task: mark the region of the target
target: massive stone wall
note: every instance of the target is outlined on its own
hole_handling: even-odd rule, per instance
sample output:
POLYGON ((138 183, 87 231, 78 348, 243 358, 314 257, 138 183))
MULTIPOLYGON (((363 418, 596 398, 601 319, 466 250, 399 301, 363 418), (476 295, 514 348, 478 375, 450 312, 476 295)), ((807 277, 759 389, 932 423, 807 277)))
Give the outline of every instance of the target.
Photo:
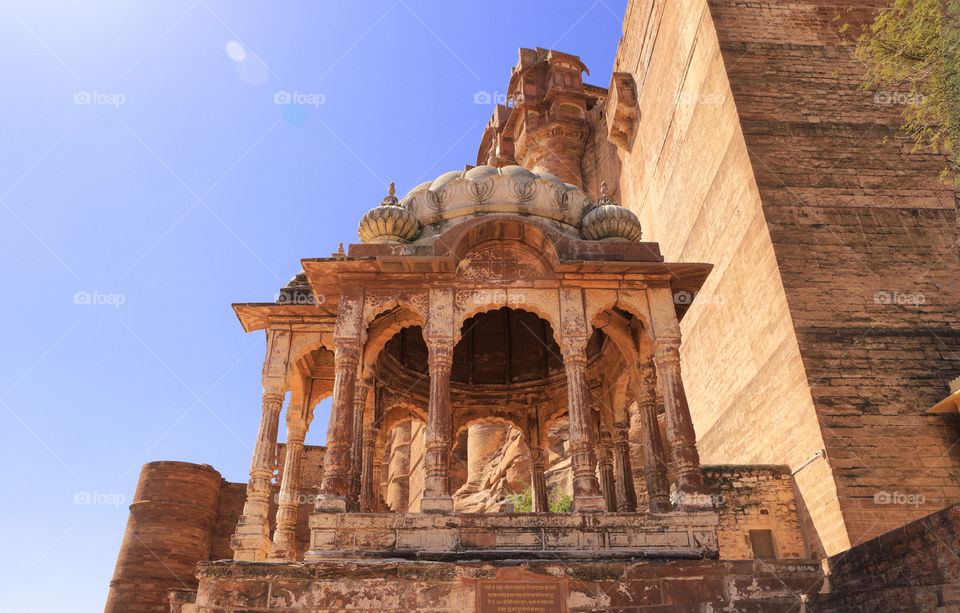
POLYGON ((796 477, 807 521, 810 552, 836 553, 960 498, 957 480, 958 450, 947 451, 960 434, 956 419, 925 415, 923 411, 946 393, 946 382, 960 370, 960 337, 955 319, 958 305, 955 193, 936 179, 945 158, 931 154, 912 154, 897 135, 898 109, 874 103, 874 93, 859 91, 860 70, 837 32, 843 21, 865 20, 881 2, 857 3, 854 11, 844 12, 849 3, 704 1, 672 2, 635 0, 629 5, 614 70, 631 73, 637 85, 640 119, 634 141, 621 150, 621 200, 641 217, 646 239, 659 241, 666 259, 711 262, 716 267, 683 322, 685 381, 703 460, 708 463, 782 463, 801 470, 796 477), (925 505, 874 505, 874 496, 884 492, 923 496, 925 505), (805 464, 822 448, 827 455, 805 464))
MULTIPOLYGON (((639 216, 647 239, 659 241, 666 260, 708 262, 715 265, 699 297, 682 322, 684 379, 703 463, 776 464, 798 467, 824 446, 776 258, 716 34, 705 0, 682 2, 633 2, 629 5, 614 71, 631 73, 636 83, 640 118, 636 134, 628 149, 621 149, 621 201, 639 216)), ((829 552, 849 547, 831 470, 824 461, 816 461, 798 474, 799 488, 816 529, 812 532, 810 551, 821 549, 820 538, 829 552)))
POLYGON ((946 158, 931 152, 913 152, 899 131, 901 105, 886 104, 887 94, 860 90, 862 68, 853 58, 851 45, 844 45, 838 29, 844 21, 855 25, 846 38, 857 37, 857 23, 872 21, 873 12, 888 2, 761 2, 748 5, 727 0, 711 2, 710 7, 754 170, 808 379, 821 424, 850 542, 859 543, 960 499, 960 449, 953 446, 960 436, 957 420, 923 413, 947 393, 947 383, 960 369, 960 325, 956 317, 960 304, 956 192, 937 178, 946 158), (922 504, 875 504, 884 492, 924 499, 922 504))

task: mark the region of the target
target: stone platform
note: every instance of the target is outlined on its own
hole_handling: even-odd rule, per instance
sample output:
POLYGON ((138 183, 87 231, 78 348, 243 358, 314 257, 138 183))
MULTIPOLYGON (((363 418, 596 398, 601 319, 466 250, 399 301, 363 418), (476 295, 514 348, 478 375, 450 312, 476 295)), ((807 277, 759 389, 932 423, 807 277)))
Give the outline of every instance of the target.
POLYGON ((717 558, 718 554, 718 515, 713 512, 677 512, 658 514, 636 513, 573 513, 443 514, 312 513, 309 519, 311 534, 310 550, 304 556, 306 561, 343 558, 398 558, 428 560, 496 560, 520 557, 524 559, 619 559, 656 558, 689 559, 717 558))
POLYGON ((343 560, 280 564, 274 563, 220 561, 200 564, 197 573, 200 584, 195 602, 179 610, 198 613, 257 612, 293 612, 330 613, 336 612, 501 613, 507 610, 527 613, 677 613, 689 611, 729 611, 796 612, 802 610, 802 602, 821 589, 822 575, 819 563, 788 561, 648 560, 448 562, 395 560, 343 560))

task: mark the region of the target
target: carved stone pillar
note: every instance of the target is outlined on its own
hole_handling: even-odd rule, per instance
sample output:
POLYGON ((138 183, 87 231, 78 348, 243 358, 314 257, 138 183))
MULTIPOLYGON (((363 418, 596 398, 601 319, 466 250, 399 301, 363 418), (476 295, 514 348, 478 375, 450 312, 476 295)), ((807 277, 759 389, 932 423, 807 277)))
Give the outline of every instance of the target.
POLYGON ((371 385, 370 380, 361 380, 356 382, 354 400, 354 406, 351 436, 350 459, 350 467, 348 473, 348 508, 358 508, 361 485, 362 453, 362 445, 364 414, 367 398, 371 385))
POLYGON ((269 524, 268 517, 270 486, 274 466, 279 417, 284 397, 283 387, 278 383, 265 383, 262 399, 262 414, 256 442, 251 462, 250 473, 245 504, 231 542, 235 560, 250 561, 261 561, 265 559, 269 546, 269 524))
POLYGON ((409 512, 409 482, 410 462, 411 430, 412 422, 408 421, 396 426, 392 431, 390 444, 388 450, 389 456, 387 460, 387 483, 386 502, 390 509, 396 512, 409 512))
POLYGON ((425 434, 425 452, 424 465, 425 471, 424 494, 421 504, 421 511, 426 513, 453 512, 453 501, 449 489, 449 471, 451 451, 452 423, 450 400, 450 374, 452 366, 453 342, 452 338, 433 338, 428 341, 429 355, 430 393, 428 408, 428 416, 425 434))
POLYGON ((678 334, 674 336, 662 335, 658 337, 655 353, 655 361, 657 376, 663 398, 666 423, 666 434, 674 470, 677 490, 682 493, 704 493, 704 485, 699 466, 699 456, 696 446, 696 437, 681 377, 679 348, 681 339, 678 334))
POLYGON ((304 442, 308 424, 301 422, 291 422, 288 417, 287 432, 287 440, 284 465, 281 483, 274 535, 268 559, 277 560, 295 560, 295 530, 298 513, 298 494, 301 478, 304 442))
POLYGON ((637 420, 641 427, 644 464, 644 475, 648 493, 650 512, 668 512, 671 508, 666 456, 660 435, 658 416, 659 402, 656 391, 657 387, 657 379, 653 364, 648 362, 639 366, 637 373, 631 380, 636 402, 637 420))
POLYGON ((628 436, 629 424, 619 423, 613 423, 613 455, 617 510, 621 512, 635 512, 637 508, 636 494, 630 457, 629 440, 628 436))
POLYGON ((362 447, 361 470, 359 502, 359 509, 364 512, 375 512, 375 485, 374 478, 375 472, 374 455, 375 445, 379 435, 379 429, 372 427, 368 427, 363 430, 362 447))
POLYGON ((530 471, 531 475, 532 509, 535 512, 549 512, 549 502, 545 474, 545 454, 542 449, 535 447, 530 447, 530 471))
POLYGON ((371 512, 386 512, 389 510, 384 502, 382 476, 383 474, 383 453, 374 446, 373 459, 372 463, 373 469, 373 494, 371 512))
POLYGON ((353 430, 353 418, 355 383, 359 358, 359 343, 355 340, 337 342, 335 347, 333 399, 327 437, 324 473, 320 493, 314 509, 320 512, 345 512, 347 507, 348 481, 350 462, 351 437, 353 430))
POLYGON ((596 440, 590 412, 590 394, 586 372, 586 337, 575 339, 563 339, 562 350, 568 390, 568 404, 570 443, 572 455, 574 506, 574 511, 598 511, 606 509, 605 501, 600 493, 599 483, 596 474, 597 465, 595 448, 596 440))
POLYGON ((614 511, 618 510, 616 503, 616 489, 614 479, 614 465, 611 449, 612 446, 610 434, 604 431, 600 436, 597 451, 600 487, 606 506, 609 511, 614 511))

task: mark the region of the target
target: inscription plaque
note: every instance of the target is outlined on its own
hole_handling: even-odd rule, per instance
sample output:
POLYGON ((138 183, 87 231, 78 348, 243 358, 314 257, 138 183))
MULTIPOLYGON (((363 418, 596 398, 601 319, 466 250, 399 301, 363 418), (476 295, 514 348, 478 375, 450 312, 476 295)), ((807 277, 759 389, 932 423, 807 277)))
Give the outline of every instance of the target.
POLYGON ((478 604, 477 609, 478 613, 567 613, 565 581, 559 580, 550 580, 544 577, 537 577, 528 579, 512 580, 482 580, 478 582, 477 595, 478 604))

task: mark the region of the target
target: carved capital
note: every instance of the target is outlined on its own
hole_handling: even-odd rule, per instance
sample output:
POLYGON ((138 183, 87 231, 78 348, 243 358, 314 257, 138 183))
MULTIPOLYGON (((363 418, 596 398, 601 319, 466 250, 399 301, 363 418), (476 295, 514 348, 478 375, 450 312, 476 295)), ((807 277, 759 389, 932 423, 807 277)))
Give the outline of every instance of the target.
POLYGON ((561 340, 561 348, 564 364, 566 367, 585 367, 587 359, 586 352, 587 337, 563 337, 561 340))
POLYGON ((359 363, 360 355, 360 344, 358 339, 339 339, 335 341, 334 366, 338 369, 345 368, 356 369, 359 363))
POLYGON ((454 343, 452 338, 432 338, 427 340, 428 352, 429 350, 428 363, 430 372, 441 370, 449 372, 452 367, 454 343))
POLYGON ((654 358, 657 368, 661 368, 670 365, 675 365, 679 366, 680 360, 680 339, 678 335, 677 337, 663 337, 658 340, 655 350, 654 358))
POLYGON ((265 412, 267 411, 279 413, 283 404, 285 392, 282 386, 271 384, 269 385, 264 385, 264 389, 262 397, 262 407, 265 412))

